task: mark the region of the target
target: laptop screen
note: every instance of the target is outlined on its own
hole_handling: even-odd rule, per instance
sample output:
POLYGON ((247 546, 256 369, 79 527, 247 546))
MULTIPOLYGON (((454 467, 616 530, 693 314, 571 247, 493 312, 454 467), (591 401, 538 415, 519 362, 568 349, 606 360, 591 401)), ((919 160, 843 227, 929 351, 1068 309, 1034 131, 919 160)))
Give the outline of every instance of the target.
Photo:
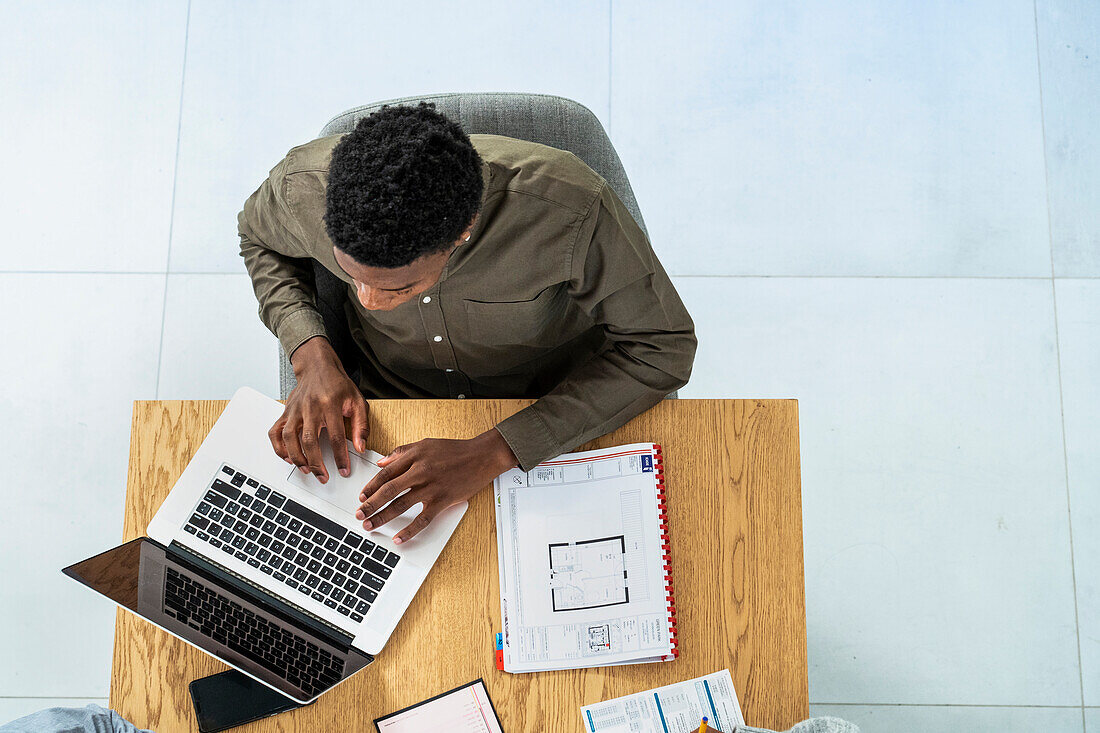
POLYGON ((134 613, 298 701, 310 701, 367 665, 373 659, 355 650, 337 636, 319 632, 319 623, 295 616, 295 612, 258 592, 248 591, 147 538, 139 538, 64 569, 64 573, 134 613))

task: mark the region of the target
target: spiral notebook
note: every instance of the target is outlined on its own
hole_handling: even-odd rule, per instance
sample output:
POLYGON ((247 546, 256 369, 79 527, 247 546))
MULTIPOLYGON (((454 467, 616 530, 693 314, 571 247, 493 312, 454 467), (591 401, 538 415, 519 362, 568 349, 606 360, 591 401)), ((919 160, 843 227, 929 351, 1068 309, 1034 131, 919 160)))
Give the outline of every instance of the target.
POLYGON ((661 446, 651 443, 639 443, 606 449, 566 454, 540 464, 527 473, 515 468, 499 476, 494 483, 501 597, 502 632, 497 653, 498 667, 510 672, 530 672, 674 660, 678 653, 661 446))

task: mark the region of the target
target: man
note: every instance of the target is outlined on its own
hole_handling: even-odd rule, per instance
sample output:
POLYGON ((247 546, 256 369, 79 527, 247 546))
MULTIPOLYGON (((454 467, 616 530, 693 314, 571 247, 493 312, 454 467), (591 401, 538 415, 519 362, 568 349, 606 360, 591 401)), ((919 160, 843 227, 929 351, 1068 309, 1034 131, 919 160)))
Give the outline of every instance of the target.
POLYGON ((329 478, 320 453, 321 429, 327 429, 338 470, 346 476, 349 464, 343 418, 350 418, 351 440, 360 452, 367 447, 367 397, 539 397, 535 403, 480 435, 464 440, 427 439, 398 448, 379 463, 384 469, 364 487, 358 519, 372 530, 422 502, 422 511, 394 540, 408 541, 446 507, 467 499, 511 466, 529 470, 538 463, 617 428, 688 381, 696 346, 692 321, 642 231, 605 181, 570 152, 502 136, 465 134, 459 126, 423 102, 415 107, 387 107, 361 120, 352 133, 319 139, 291 150, 246 202, 238 218, 241 251, 259 303, 260 317, 289 353, 298 384, 269 434, 275 453, 325 483, 329 478), (347 318, 361 363, 353 382, 329 344, 315 303, 310 258, 348 284, 347 318))

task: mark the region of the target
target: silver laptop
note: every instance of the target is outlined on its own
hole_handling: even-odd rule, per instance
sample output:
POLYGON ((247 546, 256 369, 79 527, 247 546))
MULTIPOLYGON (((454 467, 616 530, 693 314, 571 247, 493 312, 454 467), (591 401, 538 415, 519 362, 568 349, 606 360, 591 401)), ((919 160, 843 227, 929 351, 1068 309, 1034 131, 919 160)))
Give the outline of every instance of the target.
POLYGON ((371 662, 385 644, 465 512, 465 501, 439 513, 429 526, 407 542, 395 546, 391 538, 419 513, 420 503, 376 531, 366 531, 354 516, 363 486, 379 471, 377 452, 356 453, 349 441, 350 476, 338 474, 326 435, 321 444, 330 479, 325 485, 276 456, 266 433, 283 412, 283 405, 249 388, 241 388, 227 406, 146 529, 149 535, 67 568, 64 572, 182 639, 218 657, 240 671, 298 701, 307 703, 371 662))

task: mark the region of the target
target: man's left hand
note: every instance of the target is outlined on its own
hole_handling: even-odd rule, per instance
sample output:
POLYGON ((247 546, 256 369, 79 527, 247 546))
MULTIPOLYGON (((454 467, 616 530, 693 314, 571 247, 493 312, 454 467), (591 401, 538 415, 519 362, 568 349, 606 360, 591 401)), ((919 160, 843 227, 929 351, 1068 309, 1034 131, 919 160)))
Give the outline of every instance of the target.
POLYGON ((399 447, 377 463, 383 469, 366 485, 359 498, 363 503, 356 516, 367 530, 375 529, 400 515, 416 503, 423 502, 423 508, 418 516, 394 537, 396 545, 407 541, 421 531, 444 509, 472 497, 500 474, 517 465, 517 460, 501 434, 494 428, 474 438, 462 440, 446 439, 426 439, 399 447))

